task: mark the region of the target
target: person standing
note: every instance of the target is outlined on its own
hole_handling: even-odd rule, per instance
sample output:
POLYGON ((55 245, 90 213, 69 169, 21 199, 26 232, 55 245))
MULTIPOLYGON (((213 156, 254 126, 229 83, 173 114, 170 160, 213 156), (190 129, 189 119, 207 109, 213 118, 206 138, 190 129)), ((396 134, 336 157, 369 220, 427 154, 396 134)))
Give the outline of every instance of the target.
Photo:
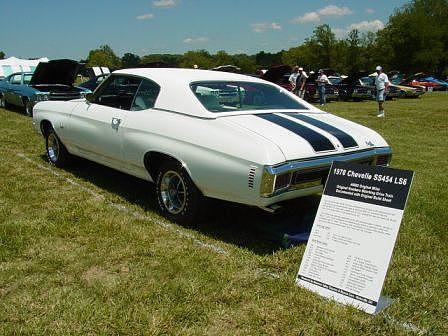
POLYGON ((298 75, 296 79, 296 89, 297 93, 296 93, 300 98, 304 99, 305 92, 306 90, 306 86, 305 86, 308 76, 301 66, 298 69, 298 75))
POLYGON ((318 74, 317 82, 317 86, 319 98, 320 105, 325 105, 326 101, 325 92, 325 85, 327 84, 331 84, 328 78, 322 69, 319 69, 318 74))
POLYGON ((291 91, 296 94, 297 94, 297 90, 296 81, 299 73, 299 68, 298 66, 294 66, 293 71, 289 77, 289 81, 291 85, 292 89, 291 91))
POLYGON ((377 117, 385 117, 385 114, 383 106, 386 96, 387 91, 390 84, 388 77, 383 71, 382 67, 377 65, 376 70, 377 75, 375 79, 376 93, 376 97, 378 104, 378 113, 377 117))

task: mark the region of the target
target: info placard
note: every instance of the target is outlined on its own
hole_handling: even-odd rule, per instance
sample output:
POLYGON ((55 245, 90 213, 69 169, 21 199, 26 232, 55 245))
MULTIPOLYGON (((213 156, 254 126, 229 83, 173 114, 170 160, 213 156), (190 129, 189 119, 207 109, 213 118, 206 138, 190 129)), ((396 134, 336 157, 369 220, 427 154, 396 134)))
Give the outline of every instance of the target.
POLYGON ((385 167, 376 167, 350 163, 334 162, 331 168, 325 188, 296 280, 296 284, 343 303, 353 305, 371 314, 377 310, 379 298, 403 215, 413 176, 412 171, 394 169, 385 167))

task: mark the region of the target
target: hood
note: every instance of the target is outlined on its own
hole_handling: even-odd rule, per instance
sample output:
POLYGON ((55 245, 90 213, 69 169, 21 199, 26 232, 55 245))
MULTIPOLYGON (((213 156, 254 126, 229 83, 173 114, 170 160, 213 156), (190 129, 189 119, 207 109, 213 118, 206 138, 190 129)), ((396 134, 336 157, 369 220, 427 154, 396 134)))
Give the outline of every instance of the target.
POLYGON ((292 72, 292 68, 290 66, 286 65, 277 65, 279 66, 274 66, 270 68, 263 74, 262 79, 275 83, 276 83, 282 80, 283 76, 290 74, 292 72))
POLYGON ((225 119, 261 136, 273 143, 281 150, 287 161, 302 159, 313 157, 333 155, 374 148, 388 146, 385 140, 376 132, 366 127, 325 112, 298 112, 290 113, 272 113, 230 116, 225 119))
POLYGON ((60 84, 70 86, 74 83, 77 74, 80 68, 80 64, 76 61, 65 59, 60 60, 54 60, 47 62, 40 62, 35 70, 32 78, 29 85, 46 84, 60 84))

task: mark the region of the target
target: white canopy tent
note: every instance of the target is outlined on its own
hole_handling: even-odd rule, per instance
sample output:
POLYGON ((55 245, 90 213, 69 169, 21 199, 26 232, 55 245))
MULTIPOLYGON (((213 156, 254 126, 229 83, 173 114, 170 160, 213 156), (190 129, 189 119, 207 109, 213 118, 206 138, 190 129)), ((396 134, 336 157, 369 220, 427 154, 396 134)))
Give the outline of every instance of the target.
POLYGON ((6 59, 0 60, 0 77, 5 77, 15 72, 33 72, 37 66, 39 62, 47 62, 50 60, 46 57, 32 60, 25 59, 21 59, 14 57, 10 57, 6 59))

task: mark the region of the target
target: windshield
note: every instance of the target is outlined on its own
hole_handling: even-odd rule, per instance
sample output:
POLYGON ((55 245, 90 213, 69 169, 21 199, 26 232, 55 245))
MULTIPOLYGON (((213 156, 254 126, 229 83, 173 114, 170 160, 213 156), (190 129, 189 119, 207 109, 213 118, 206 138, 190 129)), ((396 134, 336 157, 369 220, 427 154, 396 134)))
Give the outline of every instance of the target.
POLYGON ((29 84, 29 82, 30 82, 33 75, 34 74, 24 74, 23 79, 23 84, 29 84))
POLYGON ((332 76, 328 77, 328 78, 332 85, 333 83, 333 85, 340 84, 342 82, 342 78, 340 77, 335 77, 332 76))
POLYGON ((238 82, 214 81, 212 82, 193 82, 190 86, 192 90, 206 109, 212 112, 228 112, 267 109, 307 109, 304 105, 288 95, 287 90, 267 84, 252 82, 238 82))
POLYGON ((372 77, 364 77, 360 78, 360 80, 362 84, 363 85, 367 85, 374 86, 375 84, 375 79, 372 77))

